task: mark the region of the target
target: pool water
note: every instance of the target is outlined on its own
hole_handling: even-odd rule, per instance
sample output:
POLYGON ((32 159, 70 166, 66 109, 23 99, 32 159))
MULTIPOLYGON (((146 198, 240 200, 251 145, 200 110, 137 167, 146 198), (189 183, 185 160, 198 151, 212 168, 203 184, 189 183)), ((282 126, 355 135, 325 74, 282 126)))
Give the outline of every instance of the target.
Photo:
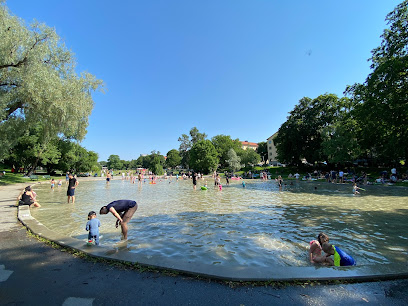
POLYGON ((51 230, 86 241, 87 235, 85 228, 88 212, 92 210, 96 211, 101 222, 101 244, 114 247, 121 237, 120 230, 115 228, 116 218, 110 214, 99 216, 99 208, 115 200, 124 199, 136 200, 139 207, 129 224, 127 250, 148 256, 161 256, 184 261, 205 263, 215 265, 265 267, 273 265, 292 266, 305 266, 310 265, 307 259, 309 241, 315 239, 318 233, 323 231, 328 234, 332 243, 340 247, 355 258, 358 265, 371 265, 395 263, 406 263, 408 251, 408 188, 391 186, 365 186, 360 195, 353 196, 351 184, 334 184, 319 182, 287 181, 280 191, 275 181, 246 180, 246 189, 238 181, 232 181, 230 186, 223 186, 223 190, 214 189, 212 179, 199 180, 197 191, 193 190, 191 181, 162 180, 153 185, 147 183, 133 184, 126 180, 114 179, 108 186, 104 180, 82 181, 76 189, 76 204, 67 204, 66 186, 53 190, 46 184, 35 186, 41 208, 31 210, 33 216, 51 230), (208 183, 208 190, 199 190, 204 181, 208 183))

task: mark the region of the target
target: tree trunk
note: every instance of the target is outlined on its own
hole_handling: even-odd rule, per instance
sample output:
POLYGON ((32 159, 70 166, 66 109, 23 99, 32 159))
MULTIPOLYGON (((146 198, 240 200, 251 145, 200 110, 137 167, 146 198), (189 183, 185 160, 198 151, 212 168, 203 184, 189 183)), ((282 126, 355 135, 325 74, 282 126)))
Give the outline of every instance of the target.
POLYGON ((40 157, 37 157, 35 161, 29 169, 27 175, 28 176, 32 175, 36 168, 39 161, 40 157))

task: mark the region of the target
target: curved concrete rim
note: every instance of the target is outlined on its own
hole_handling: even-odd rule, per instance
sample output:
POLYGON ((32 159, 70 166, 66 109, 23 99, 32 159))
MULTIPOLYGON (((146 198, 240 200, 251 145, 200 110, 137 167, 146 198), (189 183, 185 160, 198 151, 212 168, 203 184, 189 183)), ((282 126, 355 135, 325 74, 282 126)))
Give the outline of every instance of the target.
POLYGON ((120 247, 94 246, 88 246, 84 241, 62 235, 51 230, 31 216, 30 209, 27 205, 18 207, 18 219, 32 232, 37 235, 62 246, 86 253, 91 256, 98 258, 113 260, 124 262, 136 263, 142 266, 163 270, 170 270, 187 275, 198 276, 219 280, 236 281, 250 281, 254 282, 275 281, 284 282, 307 281, 325 281, 342 280, 365 281, 384 280, 408 278, 408 264, 398 264, 372 265, 348 267, 325 267, 317 266, 295 267, 276 266, 264 267, 236 266, 215 266, 209 264, 175 260, 168 258, 157 256, 147 256, 127 251, 125 241, 120 247))

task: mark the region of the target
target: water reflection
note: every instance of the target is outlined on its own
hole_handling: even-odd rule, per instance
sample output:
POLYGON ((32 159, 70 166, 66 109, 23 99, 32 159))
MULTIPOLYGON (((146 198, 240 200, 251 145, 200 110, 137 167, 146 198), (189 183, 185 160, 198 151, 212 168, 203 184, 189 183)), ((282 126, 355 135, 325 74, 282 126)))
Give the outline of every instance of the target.
MULTIPOLYGON (((169 183, 165 180, 154 185, 145 184, 141 186, 125 181, 114 180, 108 185, 103 181, 81 182, 76 191, 76 201, 74 205, 66 203, 66 188, 52 192, 47 185, 36 188, 42 208, 31 211, 33 216, 52 230, 80 239, 86 239, 85 226, 89 210, 99 211, 101 206, 118 199, 135 199, 140 207, 129 224, 129 238, 125 249, 148 256, 158 255, 193 262, 200 262, 218 265, 241 265, 261 267, 276 264, 294 266, 308 265, 305 254, 309 243, 321 231, 328 233, 333 243, 340 246, 357 259, 359 265, 405 262, 408 248, 406 197, 408 193, 408 188, 368 186, 361 196, 353 196, 350 185, 307 182, 296 182, 292 185, 286 185, 280 190, 275 182, 246 181, 246 189, 236 182, 224 187, 222 192, 215 189, 193 191, 191 182, 182 181, 169 183)), ((110 215, 97 216, 101 221, 102 244, 116 246, 120 238, 120 230, 115 228, 115 218, 110 215)))

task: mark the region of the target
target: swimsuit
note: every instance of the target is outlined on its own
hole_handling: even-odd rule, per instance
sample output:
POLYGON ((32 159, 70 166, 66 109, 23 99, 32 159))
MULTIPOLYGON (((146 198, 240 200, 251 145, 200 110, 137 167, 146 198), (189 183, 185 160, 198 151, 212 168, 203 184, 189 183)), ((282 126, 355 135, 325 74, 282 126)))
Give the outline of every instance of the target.
POLYGON ((319 241, 315 240, 311 240, 313 241, 310 241, 310 245, 311 247, 314 243, 318 245, 319 248, 314 250, 313 254, 312 252, 312 257, 313 259, 317 257, 317 256, 321 256, 322 249, 320 244, 319 241))

